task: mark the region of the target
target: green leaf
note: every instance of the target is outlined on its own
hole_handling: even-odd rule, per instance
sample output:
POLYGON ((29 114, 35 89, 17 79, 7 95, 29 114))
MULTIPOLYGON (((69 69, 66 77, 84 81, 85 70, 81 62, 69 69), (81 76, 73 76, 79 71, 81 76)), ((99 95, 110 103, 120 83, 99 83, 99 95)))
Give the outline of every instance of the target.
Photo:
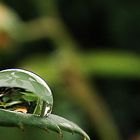
POLYGON ((23 99, 29 102, 33 101, 37 101, 38 98, 37 97, 35 94, 28 92, 20 92, 22 95, 23 93, 22 97, 23 99))
POLYGON ((15 105, 23 102, 19 101, 12 101, 8 103, 4 103, 0 104, 0 107, 9 107, 13 105, 15 105))
POLYGON ((72 122, 56 115, 51 114, 50 113, 48 117, 41 117, 36 115, 30 114, 26 114, 12 111, 4 110, 5 109, 0 109, 0 124, 1 126, 14 127, 18 127, 24 129, 24 127, 29 126, 34 126, 47 131, 51 130, 56 132, 59 133, 60 136, 62 136, 62 130, 73 133, 76 133, 82 135, 84 138, 84 140, 90 140, 89 136, 78 126, 72 122))
POLYGON ((9 103, 2 102, 1 105, 3 107, 7 106, 11 106, 19 103, 23 101, 20 99, 23 99, 28 102, 32 101, 36 101, 36 105, 33 114, 27 114, 8 110, 4 109, 0 109, 0 125, 3 126, 12 127, 16 126, 22 129, 26 126, 28 125, 30 126, 34 126, 40 128, 44 130, 51 130, 57 132, 61 137, 62 135, 62 130, 64 130, 72 133, 76 133, 82 135, 84 138, 84 140, 89 140, 89 138, 87 134, 78 126, 72 122, 65 119, 56 115, 50 114, 53 106, 53 99, 52 94, 48 86, 45 82, 45 81, 33 73, 24 70, 18 69, 7 69, 9 70, 0 71, 0 86, 1 88, 5 88, 16 89, 16 90, 9 92, 12 94, 7 94, 5 93, 1 94, 2 101, 5 100, 12 100, 12 102, 7 102, 9 103), (19 91, 18 88, 24 89, 25 92, 19 91))

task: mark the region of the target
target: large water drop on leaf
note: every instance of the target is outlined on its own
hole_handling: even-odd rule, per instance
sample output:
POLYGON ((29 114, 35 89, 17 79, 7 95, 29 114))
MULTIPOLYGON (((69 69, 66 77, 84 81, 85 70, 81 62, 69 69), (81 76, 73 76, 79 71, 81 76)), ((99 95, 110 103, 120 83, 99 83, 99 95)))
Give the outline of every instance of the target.
POLYGON ((0 71, 0 108, 8 108, 12 109, 16 106, 17 107, 16 111, 21 110, 21 109, 24 110, 23 105, 24 107, 27 103, 30 108, 29 113, 32 113, 44 116, 49 114, 50 113, 51 113, 53 105, 53 99, 51 91, 46 82, 41 78, 37 75, 31 72, 25 70, 19 69, 6 69, 8 70, 4 70, 0 71), (22 108, 20 107, 22 104, 22 108))

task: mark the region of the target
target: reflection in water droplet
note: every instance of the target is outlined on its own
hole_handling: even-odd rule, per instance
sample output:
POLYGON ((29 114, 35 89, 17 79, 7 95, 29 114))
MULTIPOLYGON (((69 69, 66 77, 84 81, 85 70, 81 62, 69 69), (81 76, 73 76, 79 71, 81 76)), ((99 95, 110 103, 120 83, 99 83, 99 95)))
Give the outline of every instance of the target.
POLYGON ((50 114, 52 110, 52 106, 48 104, 48 105, 45 106, 43 116, 48 116, 48 114, 50 114))
POLYGON ((34 81, 35 83, 35 80, 33 78, 29 77, 30 82, 31 81, 34 81))
POLYGON ((15 72, 13 72, 10 74, 14 76, 15 72))
POLYGON ((53 105, 53 99, 51 91, 45 81, 38 76, 31 72, 20 69, 9 69, 1 71, 0 72, 0 108, 1 108, 18 111, 16 110, 24 110, 23 113, 26 112, 26 107, 27 109, 27 113, 31 113, 35 112, 35 114, 41 115, 42 111, 43 112, 42 116, 46 116, 50 113, 51 113, 53 105), (37 109, 36 110, 36 111, 33 110, 37 109))

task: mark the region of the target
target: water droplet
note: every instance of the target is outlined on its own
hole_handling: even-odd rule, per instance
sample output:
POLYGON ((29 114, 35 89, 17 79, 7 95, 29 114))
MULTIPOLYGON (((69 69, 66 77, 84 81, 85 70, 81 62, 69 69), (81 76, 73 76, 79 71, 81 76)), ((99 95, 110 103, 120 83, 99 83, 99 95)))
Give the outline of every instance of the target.
POLYGON ((43 111, 43 114, 41 115, 45 116, 51 113, 53 105, 53 97, 50 89, 46 82, 41 78, 37 75, 31 72, 25 70, 19 69, 5 69, 7 70, 0 71, 0 108, 4 108, 12 110, 20 111, 25 110, 22 112, 26 112, 25 106, 27 109, 27 113, 34 113, 40 115, 43 111))

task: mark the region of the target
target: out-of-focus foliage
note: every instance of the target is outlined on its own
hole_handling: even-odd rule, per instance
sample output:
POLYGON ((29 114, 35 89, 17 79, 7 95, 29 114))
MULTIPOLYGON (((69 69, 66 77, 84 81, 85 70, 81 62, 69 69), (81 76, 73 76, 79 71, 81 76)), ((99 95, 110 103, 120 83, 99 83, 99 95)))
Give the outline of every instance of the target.
MULTIPOLYGON (((53 112, 66 118, 72 120, 87 130, 91 138, 95 140, 119 140, 123 139, 132 140, 139 140, 140 126, 140 113, 139 109, 140 103, 140 55, 139 57, 140 49, 140 36, 139 1, 91 1, 81 0, 77 1, 53 0, 35 0, 30 1, 26 0, 22 1, 14 0, 4 0, 0 7, 0 25, 5 25, 0 27, 0 69, 15 67, 19 67, 33 71, 37 73, 47 80, 53 92, 55 103, 53 112), (1 16, 7 18, 8 11, 8 21, 2 20, 1 16), (3 13, 3 6, 6 12, 3 13)), ((0 136, 4 139, 30 139, 41 140, 50 139, 50 140, 59 139, 56 135, 48 134, 47 136, 37 129, 31 129, 29 128, 22 132, 17 129, 5 128, 0 128, 0 136)), ((63 139, 72 140, 80 140, 79 136, 72 136, 66 133, 63 139)))

